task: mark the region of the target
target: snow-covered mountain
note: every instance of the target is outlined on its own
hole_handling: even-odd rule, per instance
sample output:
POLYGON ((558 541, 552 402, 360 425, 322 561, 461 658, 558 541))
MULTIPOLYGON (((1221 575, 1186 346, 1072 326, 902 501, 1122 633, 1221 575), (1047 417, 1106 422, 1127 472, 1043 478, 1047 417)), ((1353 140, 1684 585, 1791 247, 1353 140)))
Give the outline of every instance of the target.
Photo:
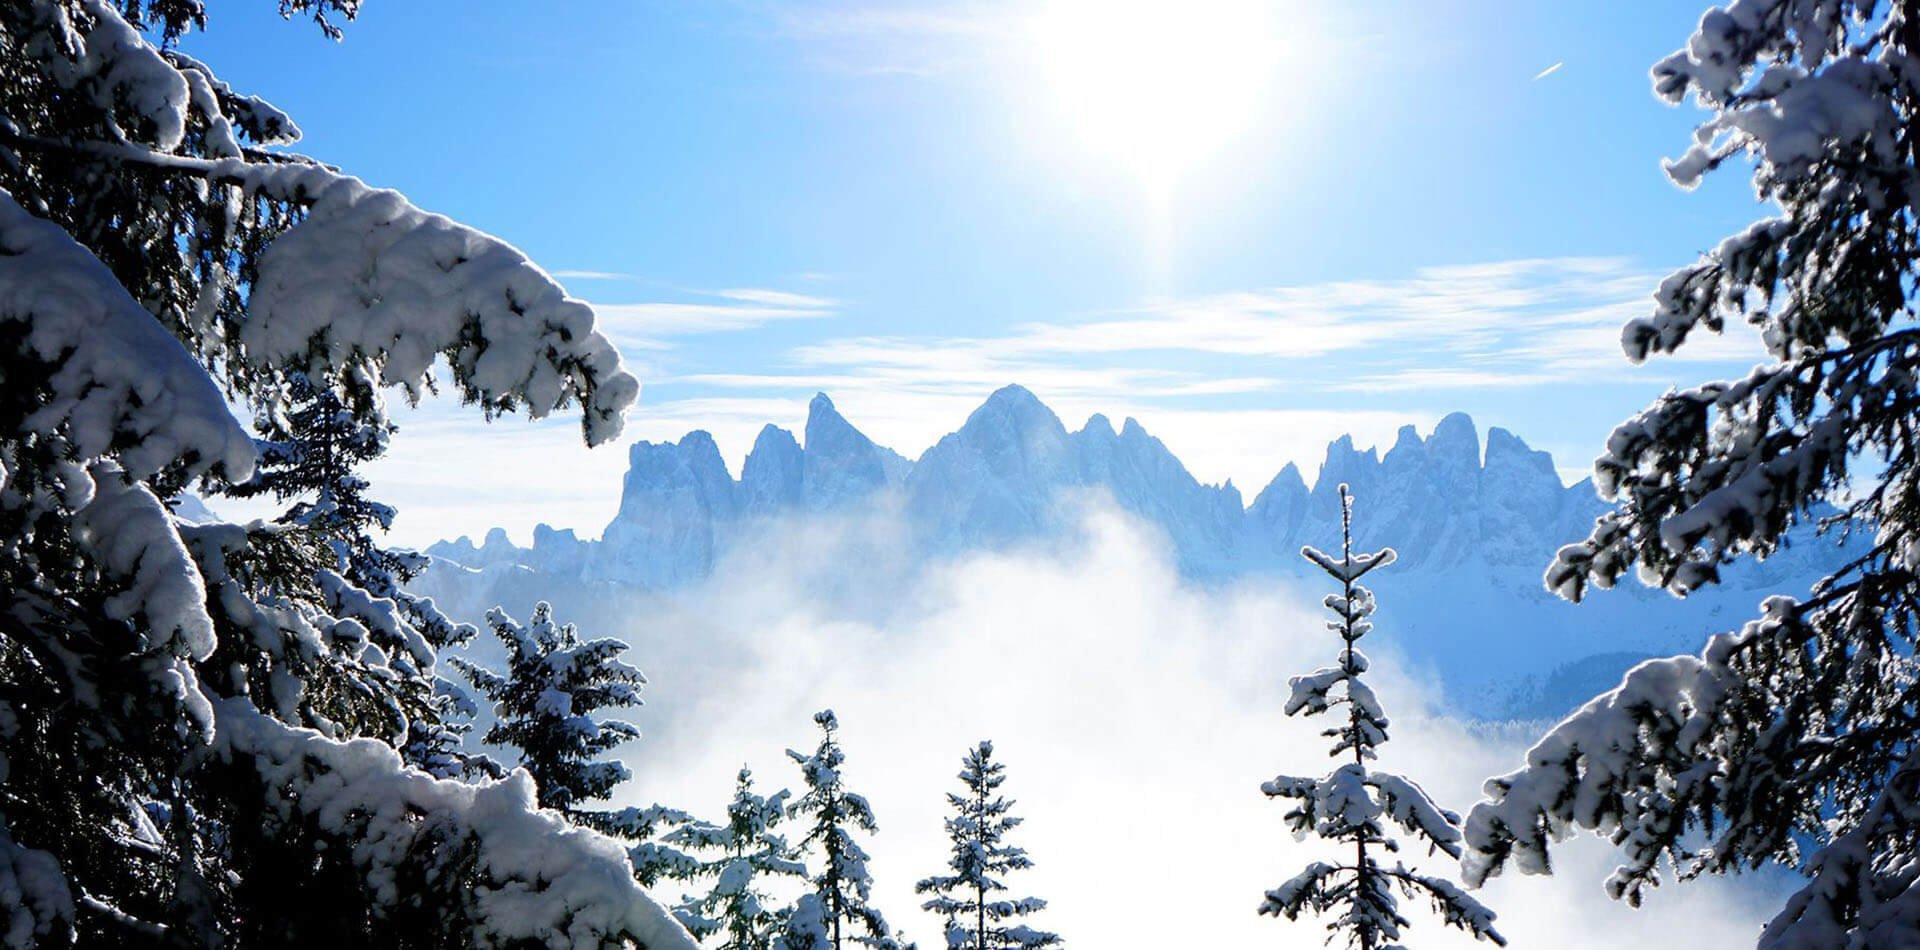
MULTIPOLYGON (((558 579, 671 592, 706 579, 730 553, 758 555, 771 525, 816 522, 847 514, 879 513, 904 536, 889 540, 915 561, 1044 538, 1072 529, 1071 492, 1099 492, 1161 533, 1181 571, 1196 582, 1214 584, 1299 575, 1301 545, 1333 546, 1339 537, 1338 484, 1352 485, 1359 507, 1355 537, 1362 547, 1394 546, 1401 563, 1377 581, 1390 648, 1443 681, 1450 694, 1482 714, 1537 711, 1565 703, 1568 682, 1607 679, 1639 656, 1694 650, 1707 633, 1741 623, 1767 592, 1797 592, 1837 558, 1831 543, 1809 539, 1764 563, 1731 569, 1723 582, 1683 601, 1632 585, 1575 607, 1546 594, 1540 574, 1559 546, 1582 538, 1604 506, 1587 482, 1564 487, 1551 457, 1502 428, 1481 432, 1466 414, 1448 415, 1426 436, 1406 425, 1384 454, 1343 437, 1330 445, 1312 485, 1293 464, 1282 469, 1247 505, 1237 487, 1199 483, 1162 442, 1130 418, 1117 428, 1097 414, 1075 431, 1025 388, 1009 386, 992 394, 961 426, 911 462, 865 437, 823 394, 813 398, 802 439, 771 425, 763 429, 735 479, 710 435, 696 430, 676 442, 633 444, 618 513, 595 541, 542 525, 523 549, 496 529, 477 545, 468 538, 433 545, 428 553, 471 569, 505 565, 558 579)), ((854 563, 847 572, 879 569, 854 563)))
POLYGON ((1074 432, 1028 390, 1008 385, 913 463, 874 443, 839 413, 824 393, 812 399, 803 440, 771 424, 761 431, 736 480, 709 433, 695 430, 677 442, 633 444, 618 512, 596 543, 542 525, 529 548, 517 548, 496 531, 476 546, 469 538, 434 545, 429 553, 469 566, 508 563, 661 589, 703 579, 730 546, 763 519, 814 515, 882 504, 895 505, 920 552, 938 555, 1028 539, 1062 529, 1062 491, 1097 490, 1165 533, 1184 572, 1209 581, 1291 563, 1303 543, 1327 544, 1338 532, 1337 484, 1349 483, 1363 504, 1359 542, 1399 547, 1408 566, 1513 565, 1531 586, 1557 545, 1582 536, 1601 506, 1587 484, 1562 487, 1551 458, 1503 429, 1491 429, 1483 443, 1471 418, 1450 414, 1426 438, 1407 425, 1384 456, 1343 438, 1330 445, 1316 483, 1310 487, 1296 467, 1288 465, 1248 505, 1233 484, 1202 485, 1162 443, 1131 418, 1116 427, 1098 414, 1074 432))

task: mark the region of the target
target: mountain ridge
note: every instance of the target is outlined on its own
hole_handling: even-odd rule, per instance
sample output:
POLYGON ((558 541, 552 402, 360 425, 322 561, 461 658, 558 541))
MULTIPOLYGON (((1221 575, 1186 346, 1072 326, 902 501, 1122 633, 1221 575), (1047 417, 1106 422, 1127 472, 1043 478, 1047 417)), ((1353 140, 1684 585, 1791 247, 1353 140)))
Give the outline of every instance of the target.
POLYGON ((1505 428, 1490 428, 1483 442, 1475 422, 1463 412, 1446 415, 1424 438, 1414 425, 1402 426, 1388 451, 1357 447, 1349 434, 1333 441, 1312 484, 1289 462, 1248 502, 1232 482, 1202 483, 1163 442, 1130 416, 1116 429, 1107 415, 1095 414, 1074 431, 1028 389, 1012 384, 995 391, 961 425, 911 461, 874 442, 841 414, 825 392, 813 396, 801 437, 773 424, 762 427, 736 478, 708 432, 695 429, 676 441, 633 443, 618 512, 595 541, 542 525, 526 549, 493 532, 479 546, 466 537, 432 544, 427 552, 470 567, 512 562, 538 570, 585 569, 591 577, 661 589, 699 581, 754 524, 774 518, 848 512, 885 501, 893 505, 924 553, 947 554, 1042 536, 1064 527, 1058 497, 1067 490, 1105 490, 1119 506, 1166 533, 1181 571, 1197 579, 1216 579, 1290 563, 1302 543, 1323 543, 1338 524, 1337 484, 1350 484, 1364 513, 1355 530, 1360 544, 1401 547, 1404 562, 1416 567, 1480 560, 1505 565, 1532 559, 1537 571, 1558 544, 1579 540, 1603 507, 1587 482, 1562 485, 1551 458, 1505 428))

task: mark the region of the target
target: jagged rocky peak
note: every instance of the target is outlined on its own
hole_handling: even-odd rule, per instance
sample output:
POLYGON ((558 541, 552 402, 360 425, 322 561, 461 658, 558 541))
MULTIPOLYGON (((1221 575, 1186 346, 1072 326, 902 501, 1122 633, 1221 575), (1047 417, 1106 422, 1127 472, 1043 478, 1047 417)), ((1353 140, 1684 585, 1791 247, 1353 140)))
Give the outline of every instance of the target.
POLYGON ((1021 386, 1008 386, 993 393, 956 431, 942 438, 917 461, 907 479, 905 510, 917 539, 935 550, 950 550, 1005 541, 1043 531, 1048 525, 1058 490, 1081 480, 1064 427, 1052 411, 1021 386))
POLYGON ((1089 439, 1098 438, 1109 440, 1117 438, 1117 434, 1109 418, 1101 413, 1096 413, 1089 417, 1083 428, 1073 435, 1089 439))
POLYGON ((1370 447, 1363 452, 1357 449, 1351 435, 1344 435, 1329 444, 1311 494, 1314 512, 1319 518, 1338 517, 1337 487, 1342 484, 1349 485, 1355 493, 1370 493, 1381 463, 1375 449, 1370 447))
POLYGON ((534 566, 545 572, 568 574, 579 574, 584 572, 593 550, 590 544, 579 539, 573 529, 556 529, 543 522, 533 528, 533 543, 529 556, 534 566))
POLYGON ((661 495, 692 494, 707 508, 717 513, 730 512, 733 507, 733 479, 711 434, 702 429, 688 433, 677 442, 637 442, 629 448, 629 468, 623 481, 622 500, 616 523, 630 512, 652 506, 661 495))
POLYGON ((1568 489, 1561 485, 1551 459, 1500 428, 1489 431, 1484 465, 1479 430, 1470 416, 1456 412, 1443 417, 1425 437, 1412 425, 1400 427, 1387 453, 1358 449, 1350 436, 1330 443, 1318 478, 1309 490, 1297 470, 1283 470, 1255 500, 1246 517, 1249 552, 1279 555, 1318 538, 1337 536, 1339 512, 1337 486, 1348 483, 1365 515, 1356 522, 1356 539, 1361 545, 1399 547, 1406 566, 1443 566, 1468 560, 1539 559, 1544 537, 1558 537, 1568 520, 1568 489))
POLYGON ((975 434, 986 433, 1017 436, 1024 439, 1036 435, 1052 438, 1064 438, 1066 429, 1055 413, 1028 390, 1018 385, 1009 385, 993 392, 968 418, 959 432, 975 434))
POLYGON ((1271 506, 1297 504, 1305 499, 1308 493, 1308 487, 1300 470, 1295 463, 1289 461, 1257 495, 1250 510, 1271 506))
POLYGON ((624 479, 620 509, 606 528, 599 551, 588 562, 588 573, 598 578, 621 580, 649 587, 666 587, 698 579, 709 573, 723 539, 721 526, 735 520, 737 501, 735 484, 710 433, 697 430, 672 443, 637 442, 629 450, 630 467, 624 479))
POLYGON ((842 508, 854 501, 867 497, 890 483, 886 453, 842 416, 825 393, 817 393, 811 401, 804 435, 802 501, 808 510, 821 511, 842 508))
POLYGON ((1073 466, 1067 455, 1067 431, 1056 415, 1024 387, 1008 386, 994 392, 967 419, 959 430, 941 439, 915 466, 926 475, 910 479, 917 485, 927 483, 929 478, 951 474, 948 470, 955 468, 998 479, 1024 481, 1047 486, 1071 479, 1073 466))
POLYGON ((1394 444, 1382 458, 1382 465, 1389 470, 1401 470, 1417 466, 1424 462, 1427 456, 1426 441, 1422 438, 1414 425, 1409 424, 1399 427, 1394 444))
POLYGON ((1504 428, 1494 427, 1488 430, 1485 454, 1485 471, 1510 470, 1526 472, 1538 477, 1558 478, 1558 473, 1550 453, 1533 449, 1520 438, 1504 428))
POLYGON ((504 529, 495 526, 487 532, 481 544, 476 547, 470 536, 463 535, 452 541, 441 540, 427 547, 425 553, 432 556, 443 558, 468 567, 478 568, 492 565, 521 563, 524 559, 524 551, 513 544, 504 529))
POLYGON ((1289 461, 1256 496, 1247 513, 1249 531, 1258 547, 1266 547, 1269 554, 1279 553, 1272 545, 1286 545, 1297 537, 1308 506, 1310 490, 1298 466, 1289 461))
POLYGON ((741 510, 752 514, 772 513, 796 507, 802 500, 805 461, 803 450, 793 434, 785 429, 769 424, 762 428, 743 464, 740 481, 741 510))
POLYGON ((1475 422, 1464 412, 1453 412, 1442 418, 1427 441, 1428 454, 1433 463, 1444 470, 1465 472, 1479 470, 1481 463, 1481 444, 1475 422))

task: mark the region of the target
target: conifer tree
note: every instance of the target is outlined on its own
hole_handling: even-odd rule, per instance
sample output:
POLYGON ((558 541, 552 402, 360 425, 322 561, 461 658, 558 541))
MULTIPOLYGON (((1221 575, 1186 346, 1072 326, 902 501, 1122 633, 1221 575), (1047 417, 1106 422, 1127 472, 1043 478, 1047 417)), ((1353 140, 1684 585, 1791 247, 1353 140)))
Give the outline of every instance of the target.
POLYGON ((1010 812, 1014 803, 997 793, 1006 780, 1006 765, 993 760, 993 743, 984 740, 966 754, 959 777, 965 792, 947 794, 954 813, 945 823, 951 842, 949 873, 919 880, 915 891, 937 895, 921 906, 944 917, 946 944, 952 950, 1018 950, 1061 945, 1061 938, 1018 921, 1045 908, 1047 902, 1038 898, 1010 898, 1003 895, 1008 889, 1005 879, 1009 873, 1034 866, 1024 849, 1006 843, 1006 833, 1024 821, 1010 812))
POLYGON ((504 675, 456 657, 452 661, 494 705, 495 721, 482 738, 486 744, 517 750, 520 763, 534 779, 540 804, 580 818, 594 814, 585 806, 603 798, 631 773, 618 759, 600 759, 620 744, 639 737, 639 728, 623 720, 599 718, 600 711, 640 706, 644 674, 619 658, 629 647, 613 637, 583 642, 573 624, 556 624, 549 603, 539 602, 525 626, 497 607, 488 613, 487 621, 507 651, 504 675))
MULTIPOLYGON (((200 0, 21 0, 0 5, 0 521, 0 855, 0 929, 11 945, 180 946, 539 944, 688 947, 688 938, 639 888, 599 836, 538 811, 523 777, 476 784, 439 780, 407 767, 401 752, 420 706, 409 680, 434 668, 427 635, 413 643, 391 591, 357 583, 328 539, 295 524, 188 524, 172 516, 162 498, 250 482, 262 453, 227 407, 267 420, 291 419, 308 384, 343 387, 352 430, 386 432, 386 394, 450 390, 488 416, 515 411, 536 418, 577 405, 588 444, 612 440, 638 388, 591 312, 512 247, 290 150, 300 131, 286 112, 233 87, 174 43, 210 21, 200 0)), ((337 38, 355 0, 287 0, 279 8, 337 38)))
POLYGON ((1372 628, 1375 596, 1357 581, 1366 574, 1392 563, 1398 555, 1390 548, 1369 554, 1352 550, 1352 499, 1345 484, 1338 487, 1342 513, 1342 553, 1336 558, 1308 545, 1302 556, 1339 582, 1341 590, 1323 601, 1334 616, 1326 625, 1342 642, 1339 664, 1291 679, 1286 715, 1317 715, 1344 712, 1344 722, 1322 733, 1335 741, 1330 756, 1350 759, 1322 778, 1280 776, 1262 785, 1265 795, 1299 802, 1285 819, 1297 836, 1313 835, 1351 849, 1351 861, 1310 863, 1302 872, 1266 894, 1258 912, 1297 920, 1302 913, 1337 914, 1328 927, 1330 941, 1344 934, 1349 947, 1372 950, 1397 943, 1409 922, 1399 911, 1399 895, 1427 898, 1445 923, 1502 946, 1506 941, 1493 928, 1494 914, 1450 881, 1408 868, 1402 863, 1382 864, 1382 855, 1400 851, 1384 820, 1391 819, 1434 851, 1460 857, 1459 815, 1438 807, 1420 786, 1404 777, 1368 766, 1388 739, 1389 722, 1375 693, 1363 680, 1369 661, 1356 645, 1372 628))
POLYGON ((641 885, 651 888, 667 880, 686 880, 700 874, 701 863, 695 856, 667 841, 676 830, 696 823, 694 816, 681 810, 658 804, 642 807, 630 807, 604 813, 591 813, 578 817, 591 827, 629 842, 628 855, 634 877, 641 885))
POLYGON ((426 568, 429 559, 418 552, 386 548, 375 535, 391 528, 396 511, 367 496, 368 484, 358 469, 384 455, 397 428, 383 415, 355 408, 375 406, 379 394, 361 381, 346 379, 335 382, 297 373, 289 377, 284 405, 256 420, 258 457, 253 478, 224 489, 238 498, 268 494, 281 501, 299 499, 278 521, 311 529, 332 548, 338 573, 375 596, 394 600, 426 641, 437 650, 463 644, 477 632, 471 625, 453 622, 428 599, 407 591, 403 586, 426 568))
POLYGON ((878 827, 868 800, 846 789, 841 770, 846 758, 837 738, 838 719, 830 708, 813 717, 823 732, 820 743, 811 755, 789 750, 787 755, 800 766, 805 784, 804 794, 788 808, 788 818, 811 818, 811 826, 797 846, 803 856, 818 848, 823 863, 811 880, 811 892, 803 896, 790 917, 781 950, 840 950, 849 943, 887 950, 897 950, 901 943, 893 936, 883 915, 870 904, 872 879, 867 867, 868 855, 852 835, 856 831, 874 834, 878 827))
POLYGON ((717 950, 773 950, 785 929, 789 910, 778 905, 763 888, 765 881, 783 878, 806 879, 807 871, 783 836, 774 831, 785 818, 789 791, 783 790, 767 797, 754 792, 751 771, 743 766, 737 775, 735 796, 727 808, 727 822, 719 825, 696 822, 677 828, 664 837, 667 844, 700 854, 699 876, 713 879, 707 894, 685 898, 673 911, 690 933, 703 940, 719 935, 717 950))
MULTIPOLYGON (((384 454, 395 427, 383 418, 357 413, 339 390, 344 387, 296 373, 289 378, 285 411, 256 420, 258 460, 253 478, 224 490, 241 498, 265 495, 295 503, 277 520, 302 532, 333 553, 331 570, 350 585, 397 607, 389 622, 372 627, 378 646, 392 659, 405 706, 406 736, 400 747, 409 763, 441 777, 493 771, 486 757, 466 755, 460 747, 475 710, 470 698, 455 684, 434 673, 435 651, 467 643, 476 631, 471 625, 454 622, 430 600, 402 587, 426 567, 427 559, 418 553, 384 548, 373 535, 391 528, 395 510, 366 496, 368 484, 356 469, 384 454)), ((378 395, 359 386, 358 402, 376 401, 378 395)))
POLYGON ((1746 169, 1769 214, 1659 283, 1649 315, 1630 321, 1621 334, 1627 357, 1635 362, 1677 352, 1700 336, 1749 326, 1769 357, 1741 378, 1672 390, 1615 429, 1595 464, 1595 487, 1613 504, 1585 541, 1562 549, 1545 577, 1549 589, 1576 601, 1630 573, 1681 596, 1718 580, 1722 564, 1773 554, 1791 534, 1799 544, 1833 545, 1836 570, 1811 587, 1768 598, 1744 628, 1711 637, 1699 654, 1647 662, 1557 726, 1528 753, 1524 769, 1489 782, 1489 798, 1468 815, 1469 879, 1485 878, 1511 863, 1528 873, 1548 872, 1551 841, 1584 828, 1623 845, 1623 862, 1606 886, 1634 904, 1667 873, 1683 879, 1779 862, 1811 877, 1764 930, 1764 947, 1920 945, 1920 667, 1914 660, 1920 611, 1920 328, 1912 301, 1920 274, 1920 4, 1910 0, 1741 0, 1708 10, 1682 48, 1652 67, 1653 91, 1673 104, 1688 97, 1708 113, 1685 154, 1665 165, 1671 179, 1686 189, 1725 165, 1746 169))

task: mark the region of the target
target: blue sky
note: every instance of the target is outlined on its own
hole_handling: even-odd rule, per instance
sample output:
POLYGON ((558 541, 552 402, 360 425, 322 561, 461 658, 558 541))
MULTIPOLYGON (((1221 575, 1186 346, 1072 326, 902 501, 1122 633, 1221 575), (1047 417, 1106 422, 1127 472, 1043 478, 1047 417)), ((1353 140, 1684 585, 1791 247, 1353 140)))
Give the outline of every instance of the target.
MULTIPOLYGON (((1658 160, 1682 151, 1698 112, 1654 100, 1646 68, 1682 43, 1704 6, 1685 3, 1382 2, 1359 9, 1255 0, 688 2, 439 5, 372 0, 338 45, 272 15, 271 4, 225 4, 186 46, 235 84, 287 108, 306 131, 305 151, 515 243, 600 310, 646 387, 628 432, 656 440, 707 427, 735 462, 762 421, 797 426, 815 389, 880 441, 915 456, 1000 384, 1025 383, 1075 427, 1091 412, 1137 416, 1209 482, 1232 477, 1249 497, 1288 459, 1314 468, 1327 440, 1350 429, 1366 444, 1459 408, 1551 451, 1570 477, 1593 456, 1609 428, 1669 385, 1734 373, 1758 353, 1750 340, 1709 341, 1692 360, 1632 369, 1617 355, 1617 324, 1641 312, 1656 279, 1762 213, 1734 169, 1688 194, 1667 183, 1658 160)), ((370 474, 403 513, 395 534, 404 542, 545 521, 595 534, 614 509, 625 452, 580 450, 568 424, 480 423, 443 405, 405 416, 394 456, 370 474)))

